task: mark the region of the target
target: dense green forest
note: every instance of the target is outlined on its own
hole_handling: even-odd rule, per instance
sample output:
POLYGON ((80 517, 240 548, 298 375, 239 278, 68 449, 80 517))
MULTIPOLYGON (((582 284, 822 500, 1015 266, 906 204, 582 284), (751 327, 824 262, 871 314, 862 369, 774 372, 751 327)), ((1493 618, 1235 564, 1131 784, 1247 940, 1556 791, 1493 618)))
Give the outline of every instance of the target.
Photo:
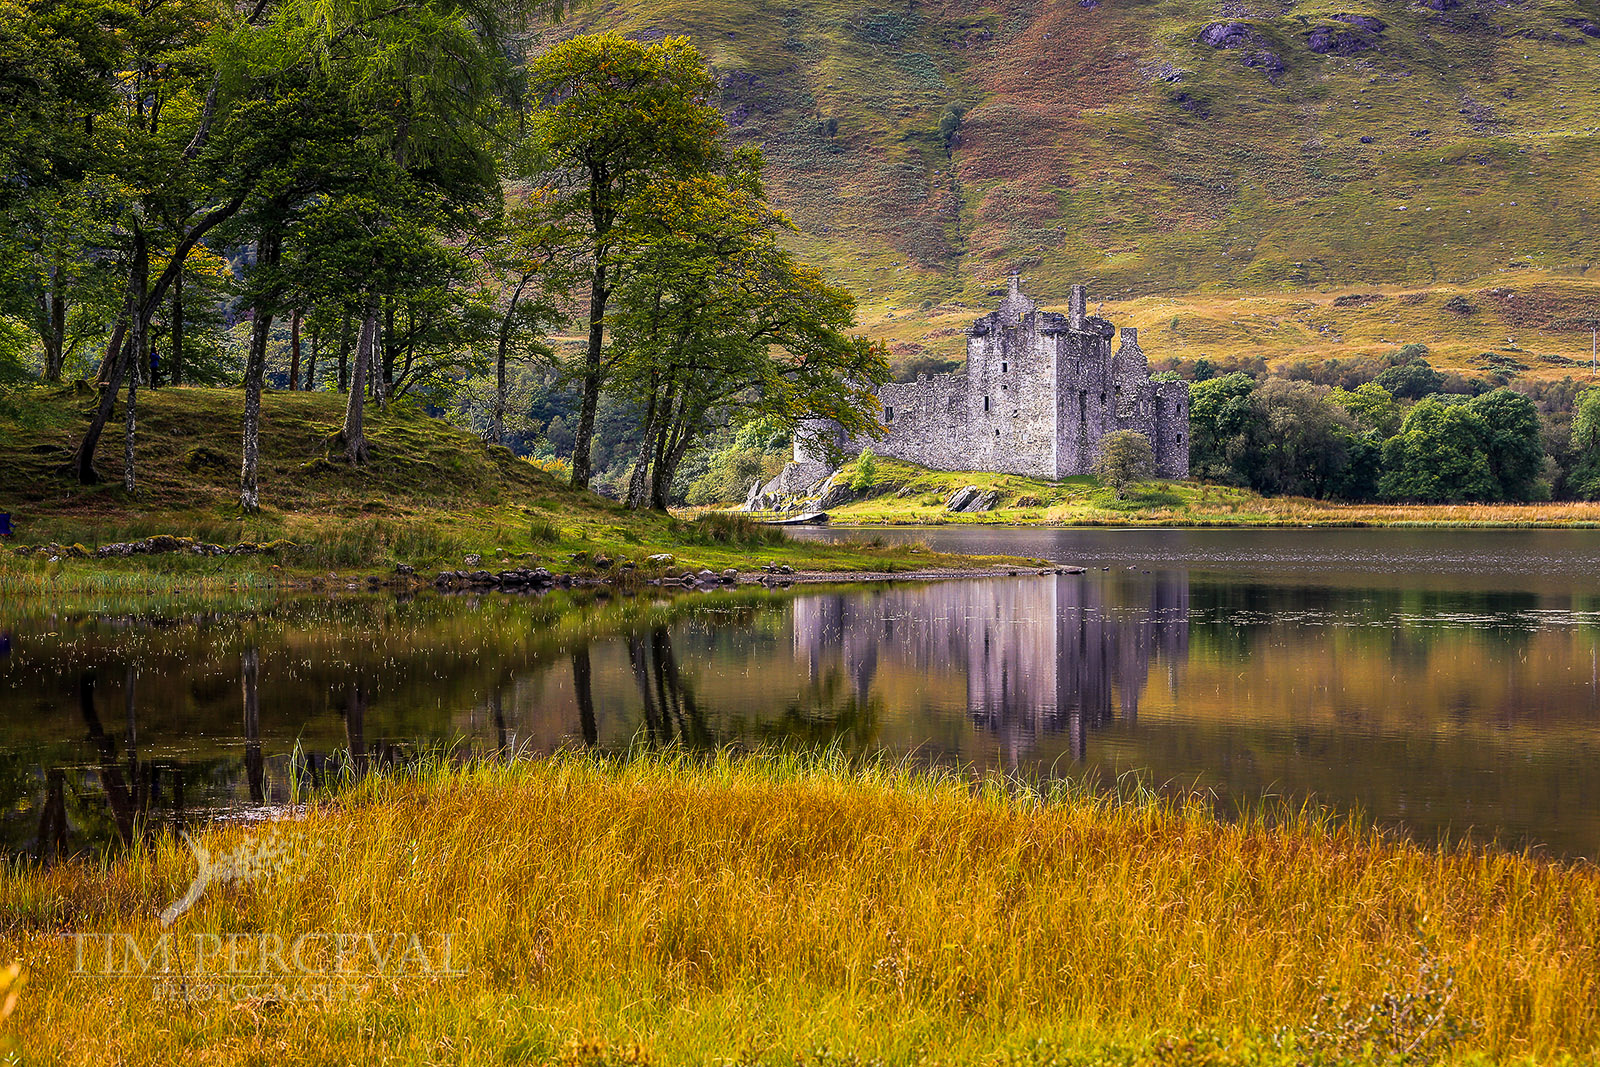
POLYGON ((1191 464, 1196 478, 1253 488, 1260 492, 1357 501, 1381 500, 1426 503, 1600 499, 1600 390, 1589 378, 1518 382, 1439 371, 1429 364, 1426 347, 1411 343, 1382 358, 1294 364, 1269 374, 1264 361, 1244 359, 1219 367, 1206 360, 1173 362, 1191 378, 1191 464))

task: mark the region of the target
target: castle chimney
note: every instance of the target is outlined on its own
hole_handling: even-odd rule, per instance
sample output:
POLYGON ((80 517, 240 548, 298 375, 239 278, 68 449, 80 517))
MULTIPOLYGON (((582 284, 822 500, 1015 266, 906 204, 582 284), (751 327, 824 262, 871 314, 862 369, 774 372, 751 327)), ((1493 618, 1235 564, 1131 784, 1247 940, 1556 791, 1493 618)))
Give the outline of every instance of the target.
POLYGON ((1086 286, 1081 285, 1073 285, 1070 290, 1069 307, 1069 327, 1075 330, 1081 330, 1085 327, 1087 296, 1086 286))
POLYGON ((1020 274, 1016 273, 1012 273, 1009 277, 1009 287, 1010 297, 1017 298, 1021 297, 1020 278, 1020 274))
POLYGON ((1121 340, 1124 345, 1129 345, 1133 347, 1138 347, 1137 328, 1122 327, 1120 331, 1121 340))

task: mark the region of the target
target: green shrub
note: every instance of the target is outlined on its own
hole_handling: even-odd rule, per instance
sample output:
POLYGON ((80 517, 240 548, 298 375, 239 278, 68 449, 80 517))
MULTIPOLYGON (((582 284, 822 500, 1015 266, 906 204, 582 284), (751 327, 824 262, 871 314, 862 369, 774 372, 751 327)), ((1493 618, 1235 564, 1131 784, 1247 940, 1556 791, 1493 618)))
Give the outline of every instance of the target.
POLYGON ((874 486, 878 474, 875 455, 870 448, 863 451, 857 461, 850 482, 850 488, 857 493, 866 492, 874 486))

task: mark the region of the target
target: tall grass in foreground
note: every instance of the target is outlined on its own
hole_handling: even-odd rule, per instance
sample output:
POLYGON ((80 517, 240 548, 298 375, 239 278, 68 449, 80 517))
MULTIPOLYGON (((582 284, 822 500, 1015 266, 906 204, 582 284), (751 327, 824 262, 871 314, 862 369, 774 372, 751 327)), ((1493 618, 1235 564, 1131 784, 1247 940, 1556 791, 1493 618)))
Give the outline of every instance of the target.
MULTIPOLYGON (((857 1062, 1263 1063, 1410 1062, 1591 1057, 1600 1045, 1600 870, 1489 850, 1430 850, 1312 812, 1221 823, 1205 803, 1034 789, 827 759, 646 757, 618 763, 574 755, 527 763, 433 767, 403 778, 369 781, 274 832, 293 836, 295 860, 267 881, 216 886, 174 928, 184 932, 449 931, 461 976, 432 982, 359 979, 324 1003, 262 998, 194 1005, 151 1000, 148 983, 74 975, 73 932, 159 933, 154 914, 183 891, 195 869, 186 848, 168 839, 109 862, 0 872, 1 952, 23 959, 30 975, 9 1030, 23 1053, 72 1062, 316 1062, 857 1062)), ((214 855, 264 830, 217 828, 204 836, 214 855)))

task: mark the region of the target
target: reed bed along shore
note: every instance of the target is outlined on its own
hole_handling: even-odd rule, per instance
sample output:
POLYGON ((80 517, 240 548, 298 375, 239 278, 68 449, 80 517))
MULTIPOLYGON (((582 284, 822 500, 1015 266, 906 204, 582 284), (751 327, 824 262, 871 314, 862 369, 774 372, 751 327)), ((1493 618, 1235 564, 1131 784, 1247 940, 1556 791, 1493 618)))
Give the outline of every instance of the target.
POLYGON ((1600 1045, 1600 869, 1483 849, 1430 849, 1311 811, 1222 822, 1205 801, 1051 790, 823 758, 651 756, 620 761, 563 754, 539 761, 437 767, 357 785, 288 822, 208 829, 199 839, 220 874, 169 928, 157 918, 194 880, 197 860, 183 842, 163 838, 116 857, 0 873, 0 952, 23 963, 27 981, 0 1038, 22 1062, 571 1063, 1260 1063, 1590 1061, 1600 1045), (333 940, 283 954, 321 982, 307 1001, 289 989, 204 984, 239 941, 246 972, 274 972, 252 947, 266 937, 286 946, 331 933, 411 937, 407 967, 366 959, 340 972, 333 940), (131 944, 147 955, 164 932, 178 945, 165 985, 115 966, 131 944))

